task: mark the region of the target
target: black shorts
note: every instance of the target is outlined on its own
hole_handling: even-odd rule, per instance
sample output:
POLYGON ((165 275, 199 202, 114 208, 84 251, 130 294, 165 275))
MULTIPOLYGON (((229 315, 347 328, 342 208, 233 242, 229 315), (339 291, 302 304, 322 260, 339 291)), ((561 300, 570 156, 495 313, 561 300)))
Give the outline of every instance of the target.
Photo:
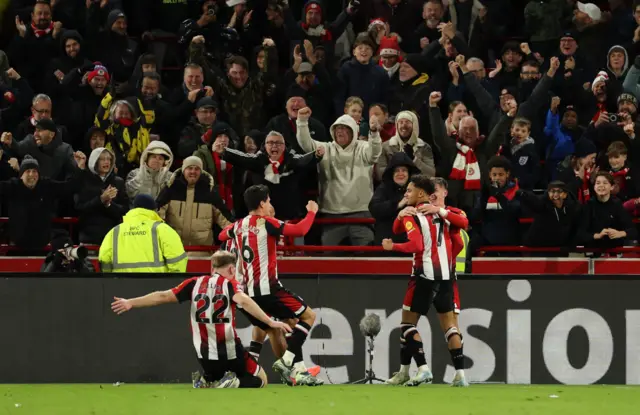
POLYGON ((411 311, 426 316, 432 304, 435 308, 437 313, 446 313, 454 310, 454 301, 453 280, 439 280, 435 281, 420 277, 412 276, 411 275, 403 303, 403 310, 411 311))
POLYGON ((198 359, 202 367, 204 372, 203 376, 207 382, 213 382, 221 379, 227 371, 234 372, 238 378, 249 376, 257 376, 261 368, 257 362, 244 348, 239 342, 236 346, 236 354, 239 358, 228 360, 216 360, 198 359))
MULTIPOLYGON (((271 294, 261 296, 251 297, 263 311, 272 318, 282 321, 289 319, 297 319, 305 312, 308 306, 303 299, 280 285, 271 286, 271 294)), ((244 310, 241 310, 249 320, 251 324, 264 330, 270 329, 267 325, 252 316, 244 310)))

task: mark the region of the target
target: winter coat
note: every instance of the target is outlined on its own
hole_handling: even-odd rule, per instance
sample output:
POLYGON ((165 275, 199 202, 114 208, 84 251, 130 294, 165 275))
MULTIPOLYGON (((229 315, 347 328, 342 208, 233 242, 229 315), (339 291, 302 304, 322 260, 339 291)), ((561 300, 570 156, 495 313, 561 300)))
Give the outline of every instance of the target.
POLYGON ((198 181, 194 186, 189 186, 184 177, 182 167, 173 173, 167 184, 162 190, 156 201, 159 208, 159 214, 179 235, 184 245, 213 245, 214 226, 217 225, 221 229, 230 224, 233 218, 224 205, 214 185, 213 176, 203 171, 198 181))
POLYGON ((277 174, 273 171, 273 166, 268 155, 263 148, 255 154, 249 154, 233 149, 227 148, 223 155, 223 159, 235 167, 250 171, 252 175, 252 184, 264 184, 269 188, 271 200, 278 218, 285 220, 299 218, 304 216, 304 208, 306 201, 303 196, 300 186, 301 181, 311 168, 315 167, 318 161, 314 153, 299 154, 289 149, 284 152, 282 162, 276 166, 277 174))
POLYGON ((634 240, 636 237, 636 230, 629 213, 625 210, 621 201, 612 195, 606 202, 601 202, 596 197, 592 197, 585 205, 582 210, 582 215, 580 219, 580 228, 577 234, 577 241, 588 246, 606 248, 619 246, 623 246, 625 240, 634 240), (594 239, 594 234, 598 233, 607 228, 611 228, 620 231, 624 231, 628 234, 625 238, 611 239, 604 237, 598 240, 594 239))
POLYGON ((124 185, 124 180, 116 175, 114 171, 115 156, 112 151, 102 147, 98 147, 92 151, 87 163, 87 169, 82 176, 82 185, 74 197, 75 207, 79 214, 79 236, 80 242, 91 244, 101 244, 105 236, 111 229, 122 221, 122 216, 129 210, 129 204, 124 185), (112 158, 111 170, 105 177, 101 177, 96 169, 99 158, 103 152, 109 153, 112 158), (115 187, 118 191, 116 198, 107 206, 101 201, 100 197, 104 191, 109 186, 115 187))
POLYGON ((394 221, 399 211, 398 204, 403 198, 406 191, 406 184, 403 186, 399 185, 393 181, 393 176, 395 168, 401 166, 406 166, 409 170, 409 176, 420 173, 420 171, 409 157, 404 152, 400 151, 392 155, 382 175, 382 182, 376 189, 372 198, 369 204, 369 210, 372 216, 375 220, 375 238, 376 244, 380 244, 383 238, 390 238, 397 243, 406 242, 406 233, 398 234, 394 234, 392 230, 394 221))
POLYGON ((28 154, 38 161, 39 167, 40 177, 47 177, 56 180, 65 180, 70 178, 76 169, 76 164, 73 155, 73 150, 69 144, 63 142, 58 131, 51 142, 49 144, 38 146, 33 135, 26 136, 22 141, 12 140, 11 150, 21 158, 28 154))
POLYGON ((369 63, 363 65, 356 60, 356 57, 344 63, 338 72, 338 82, 334 98, 336 113, 339 114, 344 112, 344 105, 347 99, 351 96, 358 96, 363 100, 364 104, 363 113, 367 115, 370 104, 379 103, 387 104, 389 99, 388 92, 390 81, 386 71, 379 66, 371 59, 369 63))
POLYGON ((399 152, 404 152, 405 145, 410 145, 414 154, 413 163, 418 171, 431 177, 435 175, 435 165, 432 147, 419 137, 420 133, 418 118, 413 112, 408 111, 404 111, 397 115, 407 115, 412 118, 413 130, 410 138, 405 144, 400 137, 398 132, 398 117, 396 117, 396 133, 389 141, 382 143, 382 153, 376 165, 376 171, 378 179, 382 178, 393 155, 399 152))
MULTIPOLYGON (((297 153, 301 154, 305 152, 298 143, 296 135, 296 121, 290 119, 287 113, 284 113, 272 118, 263 130, 267 135, 270 131, 274 131, 278 132, 284 136, 287 148, 293 150, 297 153)), ((310 134, 313 140, 321 142, 330 142, 331 140, 329 136, 327 136, 326 129, 320 121, 312 117, 308 122, 310 134)))
POLYGON ((22 249, 42 249, 51 241, 51 227, 55 212, 56 200, 69 196, 79 186, 81 179, 81 170, 75 169, 71 180, 63 181, 56 181, 41 177, 34 188, 30 189, 25 186, 20 178, 13 178, 9 180, 0 182, 0 195, 3 199, 8 201, 9 231, 11 242, 22 249))
POLYGON ((484 240, 490 245, 519 245, 521 237, 519 221, 521 210, 520 202, 517 191, 517 184, 513 182, 509 182, 502 188, 496 188, 485 185, 479 195, 471 215, 470 221, 479 224, 473 229, 478 231, 484 240), (497 200, 492 203, 489 198, 497 200), (511 199, 506 195, 513 194, 511 199))
POLYGON ((173 163, 173 154, 167 144, 161 141, 153 141, 147 147, 142 154, 140 161, 140 167, 133 170, 127 176, 125 185, 127 194, 131 202, 139 194, 149 194, 156 200, 162 188, 169 180, 172 174, 169 170, 173 163), (153 171, 148 167, 147 162, 149 154, 156 151, 163 152, 167 157, 164 166, 158 171, 153 171))
POLYGON ((182 131, 177 148, 177 157, 181 160, 192 155, 203 143, 202 136, 210 129, 227 129, 230 140, 237 146, 241 141, 236 132, 232 129, 230 125, 222 121, 216 120, 212 126, 207 126, 199 124, 196 117, 192 117, 187 126, 182 131))
POLYGON ((336 120, 330 129, 331 136, 335 141, 335 126, 340 125, 345 125, 352 129, 353 135, 352 140, 344 149, 334 141, 330 143, 324 143, 313 140, 310 135, 308 122, 297 120, 297 138, 302 149, 308 152, 315 151, 318 146, 324 146, 325 154, 319 165, 320 205, 320 212, 334 214, 342 214, 367 211, 369 202, 373 194, 373 166, 379 159, 382 149, 380 134, 370 132, 368 141, 358 140, 358 126, 355 120, 349 115, 343 115, 336 120))
POLYGON ((579 224, 581 206, 577 203, 574 197, 570 194, 565 200, 561 208, 556 208, 549 199, 547 194, 539 195, 535 195, 529 192, 522 191, 518 193, 522 206, 533 212, 534 216, 533 222, 524 237, 523 242, 524 246, 539 247, 569 247, 574 240, 574 236, 577 231, 579 224))
POLYGON ((85 57, 84 48, 84 41, 82 36, 75 30, 65 30, 60 36, 59 48, 60 52, 59 56, 48 63, 45 77, 46 91, 54 100, 65 93, 65 89, 63 85, 54 74, 58 69, 65 75, 74 70, 83 67, 91 62, 85 57), (80 45, 80 49, 77 56, 72 58, 66 54, 65 45, 69 39, 75 39, 80 45))

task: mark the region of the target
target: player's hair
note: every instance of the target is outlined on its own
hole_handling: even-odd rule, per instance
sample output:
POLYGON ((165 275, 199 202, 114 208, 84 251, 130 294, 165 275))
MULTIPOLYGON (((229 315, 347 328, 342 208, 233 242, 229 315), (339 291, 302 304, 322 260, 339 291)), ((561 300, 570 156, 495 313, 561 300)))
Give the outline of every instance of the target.
POLYGON ((246 206, 249 211, 254 211, 260 207, 261 202, 266 202, 269 197, 269 188, 265 185, 253 185, 246 189, 243 196, 246 206))
POLYGON ((613 177, 609 172, 603 171, 598 171, 593 178, 593 183, 595 183, 596 179, 599 177, 604 177, 612 186, 615 185, 615 181, 613 177))
POLYGON ((512 125, 515 126, 525 127, 530 130, 531 130, 531 121, 528 119, 524 117, 516 117, 513 122, 512 125))
POLYGON ((435 190, 434 184, 429 176, 422 174, 418 174, 411 177, 410 182, 416 187, 422 190, 429 195, 434 194, 435 190))
POLYGON ((512 170, 512 166, 510 161, 506 158, 502 156, 494 156, 487 162, 487 167, 489 171, 494 168, 501 168, 505 170, 505 172, 511 172, 512 170))
POLYGON ((363 100, 359 97, 355 96, 350 96, 345 102, 344 109, 346 110, 352 106, 353 105, 358 105, 362 108, 364 109, 364 104, 363 100))
POLYGON ((445 179, 441 177, 432 177, 431 180, 432 181, 434 185, 434 190, 435 188, 435 186, 440 186, 444 188, 446 190, 448 190, 448 181, 445 179))
POLYGON ((466 105, 461 101, 453 101, 449 104, 448 109, 449 114, 453 113, 453 112, 457 106, 461 105, 465 105, 466 108, 466 105))
POLYGON ((212 255, 211 260, 211 265, 213 269, 217 269, 225 267, 236 263, 236 257, 233 253, 226 251, 217 251, 212 255))
POLYGON ((615 141, 608 146, 606 155, 611 158, 615 158, 619 157, 623 155, 626 156, 628 153, 627 147, 625 145, 622 141, 615 141))

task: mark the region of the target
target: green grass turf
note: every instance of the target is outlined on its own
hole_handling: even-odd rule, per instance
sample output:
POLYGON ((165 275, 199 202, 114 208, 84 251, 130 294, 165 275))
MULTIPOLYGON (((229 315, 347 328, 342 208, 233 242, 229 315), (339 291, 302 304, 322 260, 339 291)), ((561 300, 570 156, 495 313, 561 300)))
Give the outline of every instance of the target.
POLYGON ((261 390, 194 390, 188 385, 154 385, 125 384, 118 387, 108 384, 52 385, 0 385, 0 414, 47 415, 99 415, 142 414, 165 415, 212 414, 219 415, 252 414, 305 415, 370 414, 401 415, 414 414, 486 415, 571 414, 639 414, 640 402, 640 388, 623 386, 530 386, 474 385, 465 389, 455 389, 445 385, 426 385, 416 388, 391 387, 383 385, 352 386, 332 385, 292 388, 280 385, 273 385, 261 390))

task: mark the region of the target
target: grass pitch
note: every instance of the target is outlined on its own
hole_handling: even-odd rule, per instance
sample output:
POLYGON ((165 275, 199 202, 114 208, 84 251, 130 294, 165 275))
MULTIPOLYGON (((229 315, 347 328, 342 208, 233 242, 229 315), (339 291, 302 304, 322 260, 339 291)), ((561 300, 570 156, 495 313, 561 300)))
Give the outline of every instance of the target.
POLYGON ((536 386, 476 385, 464 389, 454 389, 445 385, 425 385, 415 388, 393 387, 382 385, 351 386, 343 385, 327 385, 319 387, 290 387, 275 385, 259 390, 194 390, 187 384, 157 385, 124 384, 118 387, 108 384, 52 385, 0 385, 0 414, 41 415, 134 415, 151 414, 155 415, 222 414, 334 415, 379 414, 389 415, 404 414, 498 415, 561 414, 634 414, 640 407, 640 387, 620 386, 536 386))

